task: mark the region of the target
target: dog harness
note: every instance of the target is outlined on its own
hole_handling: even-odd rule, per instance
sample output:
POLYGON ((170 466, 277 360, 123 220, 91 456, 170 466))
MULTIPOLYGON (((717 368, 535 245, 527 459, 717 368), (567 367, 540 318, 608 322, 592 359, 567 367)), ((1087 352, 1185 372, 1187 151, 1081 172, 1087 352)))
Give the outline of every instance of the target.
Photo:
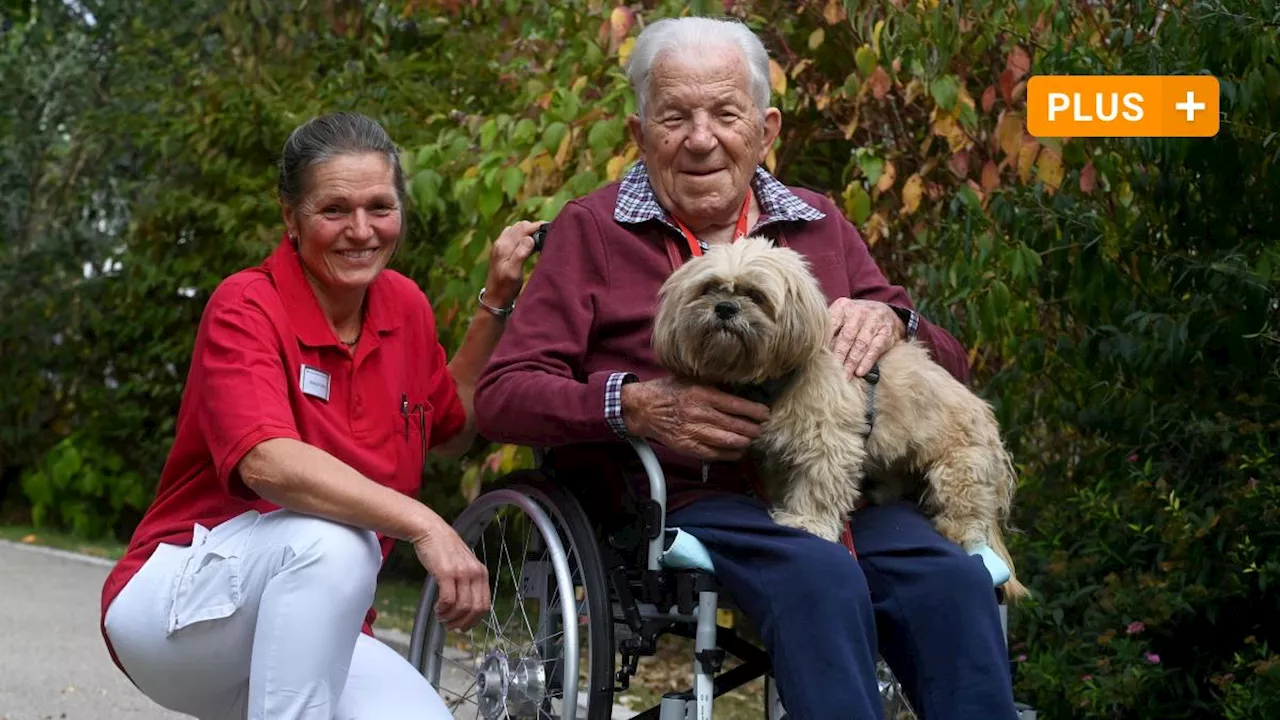
POLYGON ((869 439, 874 423, 876 415, 875 400, 875 393, 876 387, 880 378, 880 370, 877 362, 873 365, 864 378, 868 384, 867 389, 865 419, 867 426, 864 435, 864 441, 869 439))

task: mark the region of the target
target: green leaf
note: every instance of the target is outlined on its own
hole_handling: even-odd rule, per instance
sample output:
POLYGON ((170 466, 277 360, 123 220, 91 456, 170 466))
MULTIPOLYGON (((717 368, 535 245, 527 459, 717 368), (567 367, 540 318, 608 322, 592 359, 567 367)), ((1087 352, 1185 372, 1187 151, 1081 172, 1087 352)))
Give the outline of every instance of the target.
POLYGON ((981 200, 973 189, 969 185, 965 184, 959 186, 957 192, 958 197, 972 210, 976 212, 982 212, 981 200))
POLYGON ((502 205, 503 201, 502 189, 499 186, 485 186, 480 195, 479 199, 478 208, 482 219, 490 219, 496 216, 502 205))
POLYGON ((530 118, 523 118, 513 126, 511 137, 511 142, 515 145, 521 147, 527 146, 533 142, 537 133, 537 125, 530 118))
POLYGON ((559 147, 562 140, 568 132, 568 128, 566 124, 559 121, 555 121, 548 125, 543 133, 542 140, 543 147, 550 153, 554 154, 559 147))
POLYGON ((482 150, 487 151, 491 149, 498 132, 498 126, 496 121, 491 118, 482 125, 480 131, 480 146, 482 150))
POLYGON ((593 124, 588 134, 587 142, 589 147, 598 155, 611 155, 615 147, 619 145, 623 138, 622 120, 614 118, 600 120, 593 124))
POLYGON ((502 184, 504 193, 512 200, 516 200, 520 191, 523 187, 525 180, 525 173, 517 166, 512 166, 507 168, 503 171, 502 184))
POLYGON ((947 75, 938 78, 930 83, 930 92, 937 105, 947 111, 954 109, 959 91, 959 80, 953 75, 947 75))
POLYGON ((866 178, 868 187, 874 187, 879 180, 883 173, 884 165, 884 159, 867 153, 858 158, 858 163, 861 171, 866 178))
POLYGON ((862 225, 871 214, 871 201, 869 195, 860 182, 853 182, 846 188, 844 196, 844 209, 851 222, 856 226, 862 225))
POLYGON ((865 78, 870 76, 874 71, 878 61, 878 58, 874 50, 869 45, 865 45, 857 49, 855 56, 855 62, 860 74, 865 78))

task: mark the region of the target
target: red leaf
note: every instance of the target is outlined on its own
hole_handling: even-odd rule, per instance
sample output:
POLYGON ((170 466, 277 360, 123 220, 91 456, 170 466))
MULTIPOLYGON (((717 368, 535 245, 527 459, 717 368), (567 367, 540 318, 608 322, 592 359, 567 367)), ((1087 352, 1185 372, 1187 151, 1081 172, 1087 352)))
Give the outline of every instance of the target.
POLYGON ((982 109, 984 113, 992 111, 996 98, 996 89, 994 85, 987 87, 983 94, 981 99, 982 109))
POLYGON ((999 170, 996 165, 992 160, 988 160, 983 167, 981 187, 984 192, 988 192, 1000 186, 1000 175, 999 170))
POLYGON ((959 178, 963 178, 968 175, 969 163, 968 151, 960 151, 952 155, 948 164, 951 171, 959 178))
POLYGON ((1012 91, 1013 87, 1016 82, 1013 73, 1010 69, 1006 69, 1000 75, 998 79, 999 89, 1006 105, 1011 107, 1013 104, 1012 91))
POLYGON ((886 96, 892 85, 892 80, 882 66, 877 66, 869 79, 869 81, 873 94, 877 100, 882 100, 886 96))
POLYGON ((1086 194, 1091 194, 1096 188, 1096 172, 1091 160, 1084 167, 1081 171, 1079 181, 1081 191, 1086 194))
POLYGON ((1020 46, 1015 46, 1013 50, 1011 51, 1007 61, 1007 69, 1014 74, 1013 81, 1019 80, 1030 72, 1031 66, 1031 59, 1027 52, 1020 46))

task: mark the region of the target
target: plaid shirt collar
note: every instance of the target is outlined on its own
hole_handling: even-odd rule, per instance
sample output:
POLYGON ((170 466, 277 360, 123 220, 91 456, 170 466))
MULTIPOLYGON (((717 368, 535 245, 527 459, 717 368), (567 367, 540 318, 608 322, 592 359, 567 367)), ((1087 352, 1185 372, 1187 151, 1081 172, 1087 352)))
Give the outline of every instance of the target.
MULTIPOLYGON (((766 225, 783 221, 815 221, 824 218, 824 214, 798 197, 763 168, 757 165, 751 185, 761 209, 761 218, 750 232, 755 232, 766 225)), ((614 212, 614 219, 621 223, 641 223, 651 220, 657 220, 679 232, 678 228, 660 204, 649 181, 646 167, 643 161, 638 161, 622 179, 614 212)))

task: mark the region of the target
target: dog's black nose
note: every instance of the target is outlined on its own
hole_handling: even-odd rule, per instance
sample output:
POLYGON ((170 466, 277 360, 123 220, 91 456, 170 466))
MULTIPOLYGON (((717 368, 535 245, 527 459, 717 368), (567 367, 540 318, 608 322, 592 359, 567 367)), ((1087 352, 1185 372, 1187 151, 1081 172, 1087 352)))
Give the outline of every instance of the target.
POLYGON ((715 305, 714 310, 718 318, 722 320, 726 320, 733 317, 739 312, 739 308, 737 304, 729 301, 720 301, 715 305))

